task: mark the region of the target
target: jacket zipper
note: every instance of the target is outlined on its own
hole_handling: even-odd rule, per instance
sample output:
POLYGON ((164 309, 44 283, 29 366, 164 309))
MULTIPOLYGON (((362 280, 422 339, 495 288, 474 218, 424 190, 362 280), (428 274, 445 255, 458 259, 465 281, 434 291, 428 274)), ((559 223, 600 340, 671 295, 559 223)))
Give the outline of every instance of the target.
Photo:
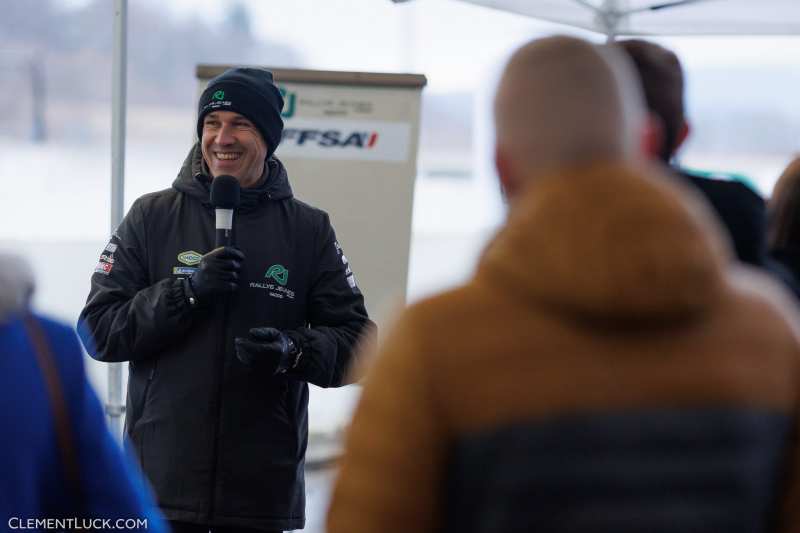
MULTIPOLYGON (((137 422, 144 416, 144 412, 146 407, 149 390, 155 374, 157 359, 155 359, 149 373, 143 390, 141 404, 139 410, 139 417, 136 422, 137 422)), ((144 442, 142 438, 138 444, 134 446, 135 450, 134 450, 139 463, 139 467, 143 469, 145 467, 144 458, 144 442)), ((132 431, 135 424, 129 425, 129 418, 130 412, 127 412, 125 420, 125 426, 123 432, 124 435, 130 437, 132 431)), ((136 364, 135 362, 131 361, 132 366, 135 368, 136 364)))
POLYGON ((223 384, 224 381, 223 376, 226 354, 226 343, 228 328, 230 301, 229 297, 226 302, 223 314, 222 333, 222 339, 220 343, 218 361, 216 370, 217 382, 216 393, 215 397, 216 401, 216 411, 214 437, 212 449, 212 467, 209 491, 209 521, 213 520, 215 509, 216 481, 219 464, 219 460, 221 421, 223 384))
POLYGON ((155 375, 158 359, 154 359, 150 368, 143 392, 142 397, 142 403, 140 411, 140 418, 144 416, 144 411, 146 406, 149 390, 155 375))

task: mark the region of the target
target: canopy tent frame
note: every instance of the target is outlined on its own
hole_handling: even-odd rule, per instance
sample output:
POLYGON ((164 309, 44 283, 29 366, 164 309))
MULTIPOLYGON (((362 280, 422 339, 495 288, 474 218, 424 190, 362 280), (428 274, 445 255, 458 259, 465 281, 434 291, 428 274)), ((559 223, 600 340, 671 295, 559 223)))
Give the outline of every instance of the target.
MULTIPOLYGON (((800 4, 794 0, 764 0, 758 3, 747 0, 461 0, 475 5, 604 34, 611 40, 620 35, 636 36, 677 35, 707 36, 712 35, 768 35, 783 36, 800 34, 800 4), (665 11, 676 14, 668 16, 650 16, 655 13, 665 11)), ((391 0, 397 3, 406 2, 411 0, 391 0)))
POLYGON ((689 4, 712 1, 714 0, 675 0, 649 6, 629 9, 618 9, 618 0, 605 0, 602 6, 597 6, 591 3, 587 0, 571 0, 575 3, 591 11, 595 14, 598 26, 604 29, 608 41, 613 41, 620 33, 620 28, 623 22, 633 14, 649 12, 653 12, 665 9, 685 6, 689 4))

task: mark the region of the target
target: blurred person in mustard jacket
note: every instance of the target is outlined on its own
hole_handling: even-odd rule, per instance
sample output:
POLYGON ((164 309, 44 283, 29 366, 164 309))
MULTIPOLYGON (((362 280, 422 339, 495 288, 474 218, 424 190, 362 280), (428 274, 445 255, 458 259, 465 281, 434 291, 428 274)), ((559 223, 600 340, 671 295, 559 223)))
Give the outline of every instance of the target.
POLYGON ((328 516, 328 533, 457 532, 763 532, 800 527, 800 505, 794 492, 797 412, 800 387, 800 342, 790 297, 765 274, 731 266, 729 243, 697 193, 640 162, 654 140, 646 126, 642 97, 629 64, 618 50, 568 37, 552 37, 527 43, 512 56, 503 74, 495 101, 497 170, 510 204, 508 221, 485 252, 468 284, 412 306, 401 318, 380 349, 353 420, 328 516))

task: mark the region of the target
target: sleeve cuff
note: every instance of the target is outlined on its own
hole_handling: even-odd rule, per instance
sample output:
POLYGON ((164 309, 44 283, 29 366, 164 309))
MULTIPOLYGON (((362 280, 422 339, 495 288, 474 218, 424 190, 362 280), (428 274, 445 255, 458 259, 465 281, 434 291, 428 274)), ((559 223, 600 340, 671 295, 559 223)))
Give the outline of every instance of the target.
POLYGON ((308 352, 309 346, 304 336, 294 331, 290 331, 285 334, 290 337, 295 346, 296 351, 291 357, 287 371, 287 373, 297 377, 302 377, 304 364, 306 361, 306 355, 308 352))
POLYGON ((172 285, 167 292, 167 303, 168 311, 171 316, 178 316, 183 315, 189 312, 197 306, 197 301, 187 279, 183 278, 174 281, 172 285))

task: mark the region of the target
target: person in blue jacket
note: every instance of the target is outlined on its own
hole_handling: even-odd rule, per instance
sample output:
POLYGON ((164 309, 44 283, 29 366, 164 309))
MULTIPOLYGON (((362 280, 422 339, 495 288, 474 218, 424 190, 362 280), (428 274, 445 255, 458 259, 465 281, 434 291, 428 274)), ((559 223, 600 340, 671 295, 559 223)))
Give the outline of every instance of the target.
POLYGON ((0 253, 0 403, 4 406, 0 414, 0 493, 0 530, 127 530, 155 532, 166 531, 166 527, 136 467, 124 454, 105 426, 103 411, 85 376, 82 353, 75 333, 70 327, 32 313, 28 306, 34 285, 30 271, 20 258, 0 253))

